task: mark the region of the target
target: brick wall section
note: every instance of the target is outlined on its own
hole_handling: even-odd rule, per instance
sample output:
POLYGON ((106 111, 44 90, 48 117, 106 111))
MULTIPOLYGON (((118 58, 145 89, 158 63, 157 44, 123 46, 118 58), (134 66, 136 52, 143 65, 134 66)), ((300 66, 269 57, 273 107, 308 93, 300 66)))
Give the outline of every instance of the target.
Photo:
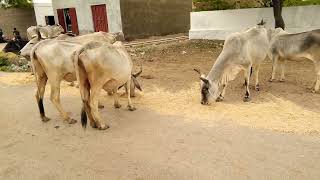
POLYGON ((5 36, 13 37, 12 34, 13 28, 15 27, 19 30, 22 37, 26 37, 26 29, 32 25, 36 25, 36 21, 33 9, 20 9, 12 8, 6 9, 0 8, 0 27, 3 31, 5 36))
POLYGON ((192 10, 192 0, 121 0, 120 2, 122 23, 123 31, 126 39, 146 37, 156 35, 165 35, 170 34, 187 32, 190 28, 190 13, 192 10))

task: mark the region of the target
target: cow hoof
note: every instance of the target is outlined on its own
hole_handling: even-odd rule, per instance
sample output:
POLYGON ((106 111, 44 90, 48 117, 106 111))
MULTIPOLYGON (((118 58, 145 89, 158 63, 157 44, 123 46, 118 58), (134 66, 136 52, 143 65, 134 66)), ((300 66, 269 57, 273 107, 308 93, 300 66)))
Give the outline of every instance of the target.
POLYGON ((77 120, 73 119, 69 119, 68 122, 69 124, 73 124, 77 123, 77 120))
POLYGON ((46 117, 42 117, 42 122, 46 122, 50 121, 50 118, 46 117))
POLYGON ((98 128, 98 127, 95 122, 90 122, 90 126, 95 129, 98 128))
POLYGON ((121 108, 121 105, 119 104, 114 104, 114 107, 118 109, 119 108, 121 108))
POLYGON ((107 125, 102 125, 97 129, 100 130, 105 130, 111 127, 107 125))
POLYGON ((275 80, 273 79, 269 79, 269 82, 273 82, 275 80))
POLYGON ((280 79, 279 82, 281 82, 281 83, 286 81, 284 80, 286 79, 280 79))
POLYGON ((250 97, 244 97, 243 101, 246 102, 250 102, 251 101, 250 97))
POLYGON ((132 106, 128 106, 128 110, 131 111, 135 111, 136 109, 136 108, 132 106))
POLYGON ((256 85, 255 88, 256 91, 260 91, 260 86, 258 85, 256 85))
POLYGON ((216 99, 216 102, 222 102, 224 99, 224 97, 220 96, 216 99))
POLYGON ((103 109, 104 107, 104 105, 100 104, 98 106, 99 109, 103 109))

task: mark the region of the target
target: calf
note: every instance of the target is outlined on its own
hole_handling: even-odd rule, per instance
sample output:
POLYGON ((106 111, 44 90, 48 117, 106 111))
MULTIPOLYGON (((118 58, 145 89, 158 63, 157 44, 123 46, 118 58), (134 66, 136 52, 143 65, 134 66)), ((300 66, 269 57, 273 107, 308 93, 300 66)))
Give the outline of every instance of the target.
POLYGON ((83 104, 81 116, 81 121, 84 128, 86 127, 87 121, 87 114, 88 116, 92 127, 102 130, 109 128, 109 126, 103 122, 98 111, 98 99, 101 89, 103 89, 109 92, 112 91, 114 96, 114 105, 116 108, 120 108, 117 91, 124 83, 128 90, 128 109, 132 111, 136 109, 132 104, 130 97, 131 92, 130 87, 132 75, 132 61, 129 55, 120 41, 113 44, 97 42, 91 42, 78 49, 74 56, 74 62, 77 78, 79 82, 79 87, 83 104))
POLYGON ((285 69, 285 59, 305 58, 311 60, 315 64, 316 79, 313 85, 312 90, 314 93, 319 91, 320 81, 320 29, 296 34, 289 34, 285 32, 280 30, 271 40, 269 52, 269 56, 273 62, 272 75, 270 79, 270 82, 274 81, 277 67, 279 62, 281 70, 281 75, 280 80, 282 83, 285 79, 284 69, 285 69))
POLYGON ((265 60, 267 53, 269 43, 268 36, 268 32, 264 25, 263 21, 260 24, 243 32, 238 33, 234 33, 227 37, 222 51, 207 76, 199 71, 201 70, 195 69, 200 75, 201 83, 201 104, 206 105, 212 102, 217 101, 222 101, 224 98, 226 88, 229 81, 233 80, 240 71, 243 70, 245 79, 245 88, 246 92, 243 100, 246 102, 250 101, 249 80, 251 73, 251 68, 253 67, 255 74, 255 89, 258 90, 260 89, 258 76, 261 62, 265 60))

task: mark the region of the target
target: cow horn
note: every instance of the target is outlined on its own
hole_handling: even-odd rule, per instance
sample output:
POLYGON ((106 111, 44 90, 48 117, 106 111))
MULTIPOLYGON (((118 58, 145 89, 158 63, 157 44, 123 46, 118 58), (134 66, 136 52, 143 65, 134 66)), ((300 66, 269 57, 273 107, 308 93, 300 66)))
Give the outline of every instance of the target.
POLYGON ((266 24, 266 22, 262 19, 260 23, 257 24, 261 26, 262 26, 266 24))
POLYGON ((209 80, 201 76, 200 75, 200 80, 202 80, 205 84, 209 84, 209 80))
POLYGON ((200 70, 196 68, 194 68, 194 72, 195 70, 201 77, 202 74, 200 70))
POLYGON ((36 28, 37 36, 38 40, 40 41, 42 39, 41 34, 39 28, 36 28))
POLYGON ((143 69, 141 65, 140 70, 138 73, 131 75, 134 76, 136 78, 141 74, 143 69))

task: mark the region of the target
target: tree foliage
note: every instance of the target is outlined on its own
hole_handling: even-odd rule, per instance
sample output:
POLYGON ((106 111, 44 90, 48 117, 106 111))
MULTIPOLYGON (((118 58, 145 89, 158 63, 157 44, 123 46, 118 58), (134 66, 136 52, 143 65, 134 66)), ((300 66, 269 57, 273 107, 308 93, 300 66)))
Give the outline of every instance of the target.
POLYGON ((1 6, 7 8, 30 8, 34 7, 32 5, 32 0, 0 0, 1 6))

